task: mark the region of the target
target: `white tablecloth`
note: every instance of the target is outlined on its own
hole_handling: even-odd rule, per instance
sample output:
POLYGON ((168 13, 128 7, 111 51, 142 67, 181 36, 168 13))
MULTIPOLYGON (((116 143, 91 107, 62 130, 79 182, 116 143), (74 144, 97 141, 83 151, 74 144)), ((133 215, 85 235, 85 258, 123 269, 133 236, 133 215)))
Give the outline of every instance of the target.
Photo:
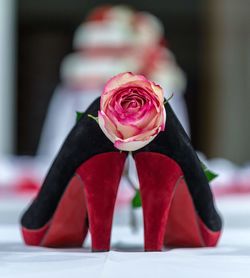
MULTIPOLYGON (((229 277, 250 278, 250 197, 223 199, 217 203, 224 216, 225 222, 225 229, 218 248, 182 249, 169 250, 162 252, 142 252, 143 231, 133 234, 127 227, 121 226, 115 226, 113 230, 112 239, 112 251, 104 253, 91 253, 89 248, 75 249, 54 249, 31 247, 24 246, 21 239, 19 229, 17 224, 6 224, 0 225, 0 277, 8 278, 17 277, 33 278, 40 277, 67 278, 71 277, 92 278, 111 278, 115 277, 123 278, 127 277, 144 278, 158 278, 165 277, 172 278, 176 277, 185 278, 204 278, 229 277)), ((90 243, 88 238, 87 247, 90 243)))

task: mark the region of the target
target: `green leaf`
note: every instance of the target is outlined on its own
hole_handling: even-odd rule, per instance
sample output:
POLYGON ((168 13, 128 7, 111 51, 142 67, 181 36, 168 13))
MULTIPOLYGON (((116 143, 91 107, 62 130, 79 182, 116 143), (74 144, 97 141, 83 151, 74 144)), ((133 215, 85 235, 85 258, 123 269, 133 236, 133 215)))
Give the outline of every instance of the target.
POLYGON ((137 189, 133 198, 131 202, 132 208, 137 208, 141 207, 142 203, 141 205, 141 200, 140 191, 137 189))
POLYGON ((218 178, 218 174, 208 169, 204 171, 206 176, 208 180, 208 182, 210 182, 216 178, 217 176, 218 178))
POLYGON ((210 182, 213 180, 217 177, 218 177, 218 174, 208 169, 206 165, 202 162, 201 161, 201 165, 205 174, 209 183, 210 182))
POLYGON ((84 112, 82 112, 76 111, 76 122, 78 122, 82 116, 83 116, 84 112))
POLYGON ((96 117, 90 114, 88 114, 88 117, 94 120, 98 123, 98 117, 96 117))

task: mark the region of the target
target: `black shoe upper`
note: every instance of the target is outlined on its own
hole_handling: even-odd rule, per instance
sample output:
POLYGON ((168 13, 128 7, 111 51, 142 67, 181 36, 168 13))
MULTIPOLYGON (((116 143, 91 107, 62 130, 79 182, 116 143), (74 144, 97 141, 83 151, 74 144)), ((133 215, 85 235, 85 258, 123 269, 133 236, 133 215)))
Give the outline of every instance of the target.
POLYGON ((85 112, 69 133, 53 163, 46 177, 39 193, 37 197, 21 218, 21 222, 22 226, 31 229, 37 229, 45 225, 51 218, 59 202, 61 197, 76 169, 85 161, 97 154, 108 152, 119 152, 119 150, 115 149, 113 143, 106 137, 96 121, 87 115, 90 114, 96 117, 100 106, 100 98, 97 98, 85 112))
POLYGON ((222 221, 215 208, 213 198, 208 181, 201 166, 201 164, 191 144, 190 140, 169 104, 165 103, 166 115, 166 127, 164 132, 160 132, 154 140, 143 148, 133 153, 144 152, 157 152, 165 155, 176 161, 182 169, 191 196, 198 214, 206 225, 213 231, 219 231, 222 226, 222 221))

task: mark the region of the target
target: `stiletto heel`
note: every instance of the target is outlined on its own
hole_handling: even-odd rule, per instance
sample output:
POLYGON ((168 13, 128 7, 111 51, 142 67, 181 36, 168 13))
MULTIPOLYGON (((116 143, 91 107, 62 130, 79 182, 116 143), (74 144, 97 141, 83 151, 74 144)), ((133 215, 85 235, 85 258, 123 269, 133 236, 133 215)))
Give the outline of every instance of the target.
POLYGON ((110 248, 110 241, 112 224, 113 214, 117 192, 125 161, 126 157, 126 153, 106 153, 97 155, 90 159, 77 169, 77 173, 81 178, 84 183, 84 187, 86 196, 89 220, 91 238, 92 242, 92 251, 108 251, 110 248))
POLYGON ((136 154, 135 158, 140 184, 144 221, 144 245, 145 251, 161 251, 163 246, 165 230, 167 223, 168 215, 170 206, 176 186, 182 175, 182 173, 176 162, 165 156, 157 153, 149 153, 145 152, 136 154))

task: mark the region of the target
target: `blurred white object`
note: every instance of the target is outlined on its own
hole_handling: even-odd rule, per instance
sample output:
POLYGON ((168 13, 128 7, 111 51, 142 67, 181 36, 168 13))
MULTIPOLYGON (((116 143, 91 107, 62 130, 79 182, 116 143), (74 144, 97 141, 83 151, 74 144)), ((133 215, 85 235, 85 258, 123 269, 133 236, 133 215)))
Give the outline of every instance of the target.
POLYGON ((126 25, 121 22, 116 22, 115 24, 112 22, 88 22, 78 27, 74 37, 73 45, 75 49, 83 49, 87 47, 89 48, 94 47, 110 47, 114 48, 131 46, 133 43, 134 37, 131 29, 126 25))
POLYGON ((63 61, 61 67, 61 79, 66 87, 77 88, 90 89, 92 88, 99 89, 101 95, 101 91, 104 85, 109 78, 121 72, 128 71, 138 71, 138 63, 134 61, 133 57, 129 57, 124 55, 118 59, 111 54, 107 55, 97 56, 98 57, 86 55, 83 53, 75 53, 67 56, 63 61))
POLYGON ((130 46, 132 46, 135 38, 133 32, 132 27, 134 16, 134 11, 128 7, 123 5, 111 6, 106 5, 98 7, 91 12, 88 17, 87 21, 79 26, 76 31, 74 36, 73 43, 74 49, 79 50, 86 48, 101 48, 109 47, 116 48, 130 46))
POLYGON ((139 189, 139 181, 138 174, 136 168, 135 161, 132 156, 133 155, 129 155, 128 158, 128 177, 131 183, 136 189, 139 189))
POLYGON ((169 103, 176 114, 176 115, 178 119, 182 125, 184 129, 189 136, 191 136, 189 120, 187 108, 186 103, 183 96, 179 94, 176 94, 174 93, 172 98, 169 103))
POLYGON ((154 15, 147 12, 137 12, 135 16, 134 24, 135 38, 135 45, 140 48, 156 46, 158 46, 161 41, 164 37, 164 28, 160 20, 155 16, 154 15))

